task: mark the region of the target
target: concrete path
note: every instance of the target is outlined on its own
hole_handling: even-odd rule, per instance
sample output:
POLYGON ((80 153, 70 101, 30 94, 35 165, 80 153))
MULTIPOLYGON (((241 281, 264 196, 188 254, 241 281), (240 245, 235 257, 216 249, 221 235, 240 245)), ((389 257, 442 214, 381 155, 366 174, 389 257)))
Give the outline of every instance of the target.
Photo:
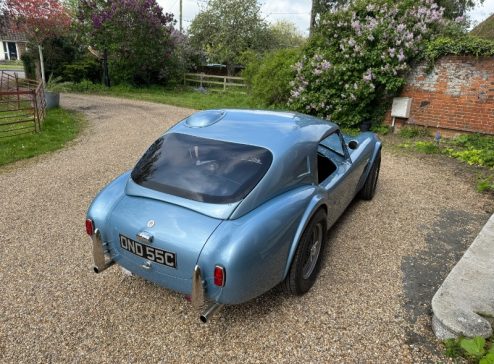
POLYGON ((489 337, 493 334, 492 325, 494 315, 494 216, 493 214, 473 243, 448 276, 433 298, 432 307, 434 313, 433 328, 436 335, 439 339, 444 339, 462 336, 472 337, 477 336, 489 337))

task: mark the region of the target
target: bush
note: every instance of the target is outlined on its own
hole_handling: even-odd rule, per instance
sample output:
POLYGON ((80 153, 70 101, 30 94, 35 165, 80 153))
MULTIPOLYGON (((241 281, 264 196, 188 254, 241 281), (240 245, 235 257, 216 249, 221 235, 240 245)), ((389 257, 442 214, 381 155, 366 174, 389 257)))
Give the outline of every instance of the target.
POLYGON ((252 88, 253 80, 255 76, 259 71, 260 66, 262 62, 262 54, 258 52, 251 50, 245 50, 240 56, 239 62, 246 67, 242 70, 241 75, 244 79, 250 90, 252 88))
MULTIPOLYGON (((52 75, 55 77, 63 77, 64 66, 75 61, 81 53, 78 45, 75 41, 73 37, 69 36, 59 37, 55 37, 47 38, 43 43, 43 54, 45 66, 45 72, 47 79, 52 75)), ((37 47, 31 47, 31 49, 37 54, 37 47)))
MULTIPOLYGON (((70 33, 65 36, 46 38, 43 44, 43 54, 46 78, 60 78, 64 81, 79 82, 84 79, 88 79, 99 82, 101 81, 101 66, 94 56, 86 54, 82 47, 77 43, 75 35, 70 33)), ((21 56, 26 72, 26 76, 31 79, 35 79, 36 75, 35 67, 39 59, 38 47, 33 44, 29 44, 27 51, 21 56)))
POLYGON ((425 59, 431 64, 443 55, 457 55, 468 54, 478 56, 483 56, 490 57, 494 55, 494 41, 479 38, 474 36, 469 35, 467 36, 453 38, 447 37, 440 37, 429 43, 425 51, 425 59))
POLYGON ((71 82, 78 83, 84 80, 88 80, 94 82, 101 82, 102 76, 102 67, 99 61, 93 56, 88 55, 70 64, 66 64, 63 69, 63 80, 71 82))
POLYGON ((400 90, 406 81, 405 76, 411 63, 422 55, 426 41, 436 34, 444 22, 442 18, 443 10, 431 1, 356 0, 340 10, 323 14, 317 32, 311 39, 302 59, 296 64, 297 75, 291 93, 289 105, 292 109, 331 119, 346 127, 358 126, 363 120, 382 118, 383 105, 400 90))
POLYGON ((21 59, 23 63, 26 78, 33 80, 37 79, 36 78, 36 66, 35 59, 32 54, 32 53, 28 52, 24 52, 21 56, 21 59))
POLYGON ((295 76, 295 71, 293 66, 299 58, 301 53, 300 49, 295 49, 284 49, 268 53, 264 57, 262 61, 258 64, 255 63, 247 67, 247 73, 251 71, 253 75, 248 76, 251 80, 251 91, 254 97, 258 99, 262 103, 269 105, 277 105, 286 104, 290 96, 291 82, 295 76))

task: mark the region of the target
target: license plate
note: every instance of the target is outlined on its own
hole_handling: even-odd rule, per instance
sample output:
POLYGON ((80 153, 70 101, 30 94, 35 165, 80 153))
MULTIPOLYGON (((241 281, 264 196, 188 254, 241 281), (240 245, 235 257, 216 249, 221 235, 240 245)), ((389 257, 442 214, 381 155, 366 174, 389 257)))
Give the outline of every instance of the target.
POLYGON ((120 238, 120 244, 121 248, 147 260, 170 267, 176 268, 176 257, 175 253, 169 252, 146 245, 129 238, 119 234, 120 238))

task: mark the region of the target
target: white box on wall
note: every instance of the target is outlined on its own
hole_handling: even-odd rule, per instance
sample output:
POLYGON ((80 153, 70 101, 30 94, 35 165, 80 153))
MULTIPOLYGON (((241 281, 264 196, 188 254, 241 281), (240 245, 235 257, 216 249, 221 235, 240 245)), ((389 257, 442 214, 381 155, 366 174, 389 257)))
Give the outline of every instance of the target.
POLYGON ((391 114, 392 117, 405 118, 409 118, 412 100, 412 98, 406 97, 394 97, 393 100, 391 114))

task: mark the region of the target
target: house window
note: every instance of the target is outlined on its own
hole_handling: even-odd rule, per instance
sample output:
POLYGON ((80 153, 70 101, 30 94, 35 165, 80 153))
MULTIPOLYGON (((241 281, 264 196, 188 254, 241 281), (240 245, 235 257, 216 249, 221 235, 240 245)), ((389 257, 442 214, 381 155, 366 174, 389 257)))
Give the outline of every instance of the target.
POLYGON ((5 42, 4 40, 3 44, 4 54, 4 59, 7 60, 17 60, 18 58, 16 43, 14 42, 5 42))

